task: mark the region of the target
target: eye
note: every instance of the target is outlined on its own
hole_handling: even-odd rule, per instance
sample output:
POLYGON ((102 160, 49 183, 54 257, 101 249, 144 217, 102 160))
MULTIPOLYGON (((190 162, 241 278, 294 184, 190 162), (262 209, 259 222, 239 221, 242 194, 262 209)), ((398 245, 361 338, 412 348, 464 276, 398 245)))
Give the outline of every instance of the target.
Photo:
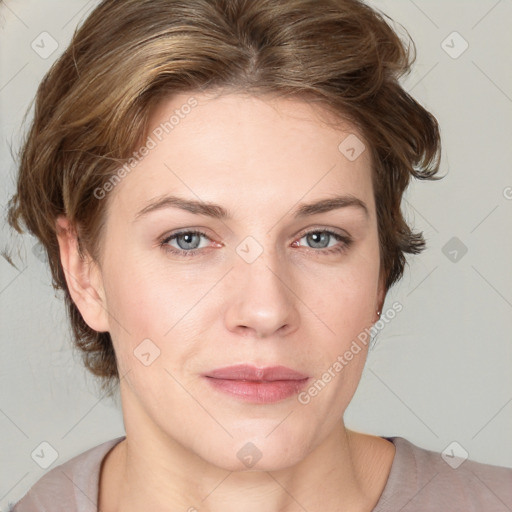
MULTIPOLYGON (((314 230, 303 234, 300 239, 292 243, 292 247, 300 247, 300 241, 304 239, 310 245, 309 249, 316 253, 327 254, 336 253, 340 253, 348 249, 352 242, 351 238, 329 230, 314 230), (330 242, 338 242, 338 244, 333 244, 330 242)), ((208 244, 201 246, 201 238, 210 239, 204 232, 197 230, 188 230, 174 233, 160 241, 159 244, 166 252, 182 256, 193 256, 201 250, 209 246, 208 244), (171 242, 175 243, 177 247, 171 244, 171 242)))
POLYGON ((171 235, 167 237, 160 242, 160 246, 166 251, 175 254, 189 256, 195 255, 197 251, 205 246, 200 247, 201 237, 209 239, 207 235, 200 231, 194 230, 192 231, 182 231, 171 235), (170 245, 171 242, 175 242, 179 246, 177 247, 170 245))
POLYGON ((315 249, 315 252, 319 252, 324 254, 333 253, 339 253, 348 249, 352 242, 352 240, 349 236, 345 236, 330 230, 313 230, 315 231, 310 231, 302 235, 300 239, 292 244, 294 247, 298 247, 301 240, 305 239, 310 249, 315 249), (338 241, 338 245, 329 245, 329 243, 333 241, 338 241))

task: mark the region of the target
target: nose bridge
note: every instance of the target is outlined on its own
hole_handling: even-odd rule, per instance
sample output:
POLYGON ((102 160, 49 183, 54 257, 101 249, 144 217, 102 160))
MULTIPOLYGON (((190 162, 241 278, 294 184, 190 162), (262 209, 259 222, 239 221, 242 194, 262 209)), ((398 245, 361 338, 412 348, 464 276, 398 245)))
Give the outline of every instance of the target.
POLYGON ((237 247, 237 253, 248 263, 253 260, 248 261, 240 254, 250 254, 254 261, 249 266, 254 265, 256 263, 261 271, 265 270, 268 274, 268 280, 276 280, 276 284, 286 287, 283 281, 286 282, 293 278, 287 255, 288 248, 279 234, 278 225, 274 229, 256 234, 257 238, 250 235, 245 238, 237 247), (240 249, 245 249, 249 248, 249 253, 243 253, 240 249))
POLYGON ((242 280, 246 281, 246 286, 249 286, 249 291, 257 300, 261 292, 261 298, 266 299, 266 302, 270 304, 273 300, 289 301, 288 292, 285 283, 287 279, 284 261, 275 247, 271 237, 267 237, 265 247, 250 236, 237 247, 237 253, 240 260, 235 264, 241 268, 242 280))

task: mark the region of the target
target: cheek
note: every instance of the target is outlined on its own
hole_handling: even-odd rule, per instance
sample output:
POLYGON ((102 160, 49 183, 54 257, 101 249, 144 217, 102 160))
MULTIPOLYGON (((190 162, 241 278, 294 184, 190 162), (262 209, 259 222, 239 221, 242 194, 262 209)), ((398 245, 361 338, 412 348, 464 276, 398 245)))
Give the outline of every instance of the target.
MULTIPOLYGON (((319 389, 327 388, 321 392, 323 399, 314 402, 313 411, 318 407, 326 413, 331 408, 337 411, 343 411, 350 401, 358 385, 366 361, 370 339, 369 333, 375 317, 374 305, 377 292, 378 264, 361 261, 360 265, 350 267, 332 276, 329 286, 323 287, 325 294, 316 294, 317 302, 315 309, 325 325, 320 325, 325 336, 316 336, 317 347, 308 349, 310 353, 309 360, 316 361, 314 366, 316 378, 320 380, 319 389)), ((318 390, 312 389, 311 399, 318 390)))
POLYGON ((375 306, 378 294, 379 264, 378 248, 369 245, 367 250, 355 253, 337 266, 332 268, 322 276, 318 276, 317 286, 313 287, 309 278, 304 283, 304 297, 312 297, 315 310, 336 335, 339 343, 347 342, 373 323, 375 316, 375 306))
POLYGON ((157 366, 166 350, 164 334, 169 331, 176 321, 174 317, 176 312, 171 303, 177 298, 172 295, 174 287, 161 278, 142 261, 132 258, 127 254, 121 257, 111 253, 110 261, 105 262, 104 282, 109 318, 110 332, 122 373, 127 371, 139 362, 145 362, 141 354, 150 353, 156 364, 151 364, 153 369, 157 366), (139 353, 139 361, 135 360, 139 353))
POLYGON ((126 254, 122 259, 112 258, 110 265, 106 265, 105 272, 107 278, 104 282, 110 321, 110 331, 118 358, 123 361, 125 370, 132 365, 134 354, 145 350, 162 355, 155 360, 154 368, 164 364, 173 367, 185 364, 199 348, 193 340, 201 330, 205 329, 208 302, 200 300, 214 284, 207 279, 199 279, 176 269, 172 272, 164 266, 158 269, 149 259, 133 258, 126 254), (114 263, 117 259, 122 265, 114 263))
POLYGON ((366 361, 370 339, 369 331, 373 323, 375 313, 374 307, 377 290, 378 266, 372 261, 361 261, 361 264, 340 269, 330 277, 329 284, 316 289, 314 310, 322 321, 320 327, 323 336, 315 335, 315 347, 308 347, 308 359, 314 362, 313 366, 315 378, 311 385, 301 397, 301 404, 310 404, 305 410, 320 417, 328 418, 326 425, 331 425, 343 412, 350 402, 358 386, 366 361))
POLYGON ((160 333, 165 327, 165 318, 164 311, 168 313, 167 324, 172 319, 167 304, 169 289, 154 275, 147 274, 139 267, 128 268, 124 275, 117 273, 111 275, 106 288, 106 292, 109 311, 116 320, 112 326, 115 330, 122 327, 133 335, 149 336, 151 334, 160 333))

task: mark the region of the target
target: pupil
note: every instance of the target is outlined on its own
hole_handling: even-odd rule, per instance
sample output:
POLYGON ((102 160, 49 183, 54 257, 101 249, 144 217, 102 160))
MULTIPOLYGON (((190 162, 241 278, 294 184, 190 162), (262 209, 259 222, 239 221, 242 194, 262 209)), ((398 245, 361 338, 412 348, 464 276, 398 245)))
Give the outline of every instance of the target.
POLYGON ((187 234, 183 234, 182 233, 181 238, 184 242, 184 244, 180 243, 180 238, 178 238, 178 245, 183 249, 193 249, 197 247, 189 247, 189 245, 193 244, 192 239, 193 241, 193 238, 199 236, 194 234, 189 233, 187 234))
POLYGON ((328 238, 328 234, 324 232, 317 232, 310 235, 310 240, 312 243, 313 247, 317 247, 320 246, 324 249, 325 245, 322 245, 322 240, 325 244, 328 238))

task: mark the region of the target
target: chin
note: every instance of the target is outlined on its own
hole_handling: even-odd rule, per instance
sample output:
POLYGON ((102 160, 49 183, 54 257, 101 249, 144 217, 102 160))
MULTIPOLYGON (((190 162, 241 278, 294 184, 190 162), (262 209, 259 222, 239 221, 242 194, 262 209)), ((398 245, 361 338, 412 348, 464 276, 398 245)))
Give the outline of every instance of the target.
POLYGON ((298 453, 294 450, 290 451, 289 447, 282 447, 276 451, 264 446, 260 449, 257 444, 251 441, 247 441, 239 446, 233 446, 231 453, 209 454, 214 457, 206 462, 224 470, 232 472, 269 471, 273 472, 287 469, 297 464, 305 458, 306 454, 302 453, 298 453))
POLYGON ((304 459, 309 453, 311 444, 305 443, 305 437, 297 431, 293 432, 285 431, 278 433, 277 429, 272 433, 272 429, 276 427, 275 422, 271 429, 259 429, 265 432, 256 436, 246 431, 245 435, 239 433, 225 442, 212 443, 210 439, 207 446, 200 447, 198 455, 211 464, 222 469, 235 472, 246 471, 279 471, 294 466, 304 459))

